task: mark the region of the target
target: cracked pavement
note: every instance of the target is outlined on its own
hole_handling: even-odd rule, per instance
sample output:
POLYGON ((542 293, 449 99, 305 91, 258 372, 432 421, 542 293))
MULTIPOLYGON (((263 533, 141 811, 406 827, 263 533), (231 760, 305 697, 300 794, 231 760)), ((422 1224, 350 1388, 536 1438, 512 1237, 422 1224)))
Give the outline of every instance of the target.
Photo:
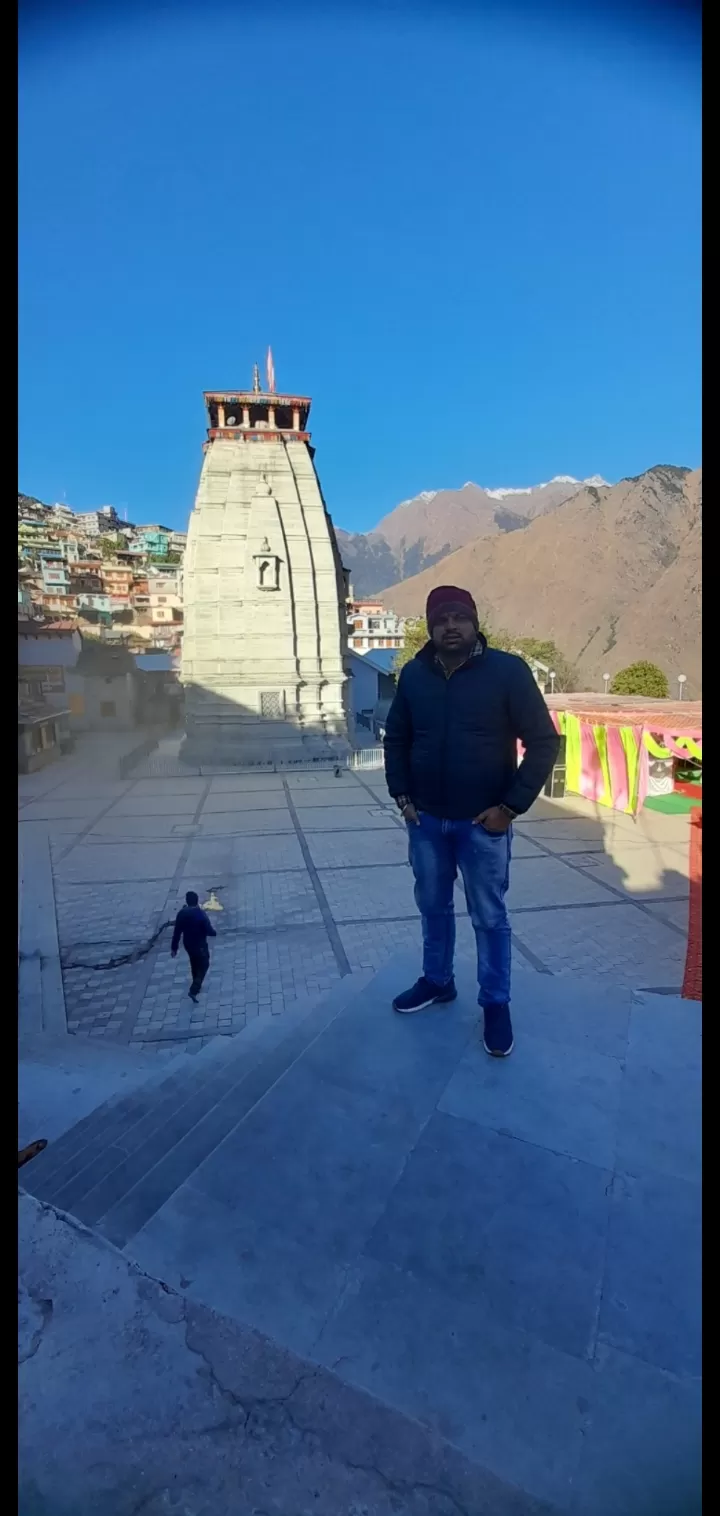
POLYGON ((196 1304, 141 1271, 82 1225, 19 1192, 19 1444, 20 1516, 337 1516, 545 1516, 551 1509, 480 1469, 434 1433, 259 1335, 196 1304))

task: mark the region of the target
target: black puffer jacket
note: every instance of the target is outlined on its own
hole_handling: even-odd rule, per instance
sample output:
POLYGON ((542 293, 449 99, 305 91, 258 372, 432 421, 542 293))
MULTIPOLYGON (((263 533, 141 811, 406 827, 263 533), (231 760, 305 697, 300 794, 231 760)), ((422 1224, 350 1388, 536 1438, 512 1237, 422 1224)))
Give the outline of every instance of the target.
POLYGON ((438 665, 430 642, 402 670, 387 721, 384 745, 386 779, 391 796, 408 795, 419 810, 444 819, 468 819, 501 802, 519 814, 526 812, 538 796, 556 760, 560 744, 545 702, 528 666, 521 657, 490 648, 480 636, 481 653, 466 662, 448 678, 438 665), (517 741, 522 743, 526 752, 518 768, 517 741))

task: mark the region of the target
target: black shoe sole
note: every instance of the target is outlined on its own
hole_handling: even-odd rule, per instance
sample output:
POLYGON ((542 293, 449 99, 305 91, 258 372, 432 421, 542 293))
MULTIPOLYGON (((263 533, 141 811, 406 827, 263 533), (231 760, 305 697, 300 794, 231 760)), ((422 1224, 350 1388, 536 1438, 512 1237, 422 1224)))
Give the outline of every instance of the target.
POLYGON ((399 1014, 414 1014, 427 1008, 434 1005, 444 1005, 452 1003, 457 997, 457 990, 451 995, 440 997, 434 997, 419 1005, 411 1007, 400 1007, 395 1000, 392 1003, 392 1009, 399 1014))

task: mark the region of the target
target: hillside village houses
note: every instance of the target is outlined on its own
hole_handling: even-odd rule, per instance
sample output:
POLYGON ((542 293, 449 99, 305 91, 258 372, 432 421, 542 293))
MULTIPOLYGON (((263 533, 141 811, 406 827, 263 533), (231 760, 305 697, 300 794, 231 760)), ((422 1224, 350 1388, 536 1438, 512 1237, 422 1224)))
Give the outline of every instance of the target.
POLYGON ((169 647, 178 643, 182 629, 182 561, 187 535, 158 524, 137 527, 121 520, 113 507, 108 506, 89 512, 75 513, 64 505, 46 506, 25 496, 18 496, 18 614, 27 620, 68 621, 82 630, 94 628, 107 633, 120 628, 131 630, 131 640, 169 647))
MULTIPOLYGON (((137 526, 122 519, 111 505, 76 513, 63 503, 47 506, 30 497, 18 495, 18 656, 19 768, 27 772, 66 751, 77 731, 124 729, 137 725, 178 722, 182 696, 178 677, 183 626, 183 558, 188 536, 156 522, 137 526)), ((403 646, 405 622, 377 600, 354 600, 347 575, 348 681, 354 724, 376 732, 380 701, 388 702, 396 651, 403 646)))
POLYGON ((19 494, 18 503, 18 770, 29 773, 67 751, 78 731, 131 729, 134 725, 177 722, 181 699, 178 675, 182 627, 182 559, 187 535, 158 524, 137 527, 120 519, 112 506, 78 514, 63 504, 49 507, 19 494))
MULTIPOLYGON (((111 505, 87 512, 75 512, 63 504, 48 506, 21 494, 18 499, 18 768, 28 772, 66 751, 78 731, 119 729, 156 722, 171 724, 179 719, 181 692, 178 676, 183 625, 183 560, 187 535, 157 523, 137 526, 122 520, 111 505)), ((376 602, 354 602, 348 601, 348 636, 360 652, 401 646, 403 624, 376 602)))

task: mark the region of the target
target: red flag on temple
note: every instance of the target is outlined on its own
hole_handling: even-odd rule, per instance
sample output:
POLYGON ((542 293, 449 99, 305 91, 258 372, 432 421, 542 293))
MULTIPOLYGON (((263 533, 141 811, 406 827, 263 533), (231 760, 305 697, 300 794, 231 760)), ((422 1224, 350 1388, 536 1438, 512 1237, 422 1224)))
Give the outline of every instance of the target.
POLYGON ((275 374, 271 348, 269 346, 267 354, 267 379, 268 393, 275 393, 275 374))

